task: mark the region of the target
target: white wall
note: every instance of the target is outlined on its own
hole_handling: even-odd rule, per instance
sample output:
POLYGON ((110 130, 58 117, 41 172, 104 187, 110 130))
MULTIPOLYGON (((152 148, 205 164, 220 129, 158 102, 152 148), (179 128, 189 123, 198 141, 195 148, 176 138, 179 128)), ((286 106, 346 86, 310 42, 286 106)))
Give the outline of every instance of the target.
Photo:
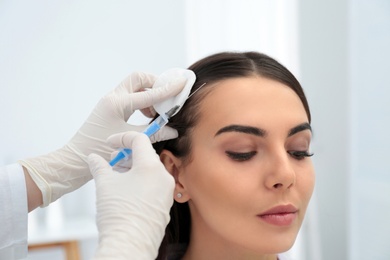
POLYGON ((348 5, 347 0, 335 0, 323 1, 301 0, 299 9, 300 31, 300 42, 301 82, 307 94, 312 114, 312 123, 314 136, 313 143, 314 160, 316 171, 316 182, 315 195, 318 200, 318 221, 321 244, 321 255, 323 260, 334 259, 348 259, 347 254, 348 192, 350 188, 349 183, 349 144, 350 128, 349 101, 348 32, 348 5))
MULTIPOLYGON (((152 72, 158 74, 171 67, 187 67, 185 48, 184 2, 171 0, 159 1, 131 1, 127 0, 105 1, 83 0, 50 1, 38 0, 34 1, 4 0, 0 2, 0 139, 0 164, 12 163, 19 159, 46 153, 64 145, 79 128, 100 98, 130 73, 136 70, 152 72)), ((72 236, 71 227, 65 231, 54 228, 56 223, 63 225, 69 220, 85 221, 89 220, 89 224, 80 228, 80 237, 87 239, 82 243, 93 246, 82 246, 84 258, 89 259, 96 243, 96 229, 94 225, 94 186, 91 182, 76 192, 65 196, 56 203, 43 210, 39 209, 30 215, 30 239, 39 239, 34 234, 38 233, 52 237, 60 234, 72 236), (45 222, 44 214, 56 214, 50 221, 45 222), (62 208, 63 216, 59 216, 54 209, 62 208), (48 233, 48 227, 54 232, 48 233)), ((58 259, 55 255, 44 256, 32 254, 30 259, 58 259)))
POLYGON ((390 259, 390 170, 389 157, 390 137, 389 133, 390 125, 390 80, 389 76, 390 64, 390 2, 386 0, 365 1, 361 0, 353 0, 350 7, 350 22, 351 26, 349 60, 350 69, 351 101, 351 138, 352 142, 351 151, 351 166, 350 229, 350 253, 351 259, 390 259))
POLYGON ((207 55, 221 51, 248 51, 253 50, 265 53, 277 59, 299 76, 298 27, 298 19, 297 0, 276 0, 272 1, 264 0, 247 0, 243 1, 231 0, 216 0, 212 1, 202 0, 186 0, 187 48, 187 54, 189 62, 193 62, 207 55))
POLYGON ((390 2, 386 0, 332 0, 326 1, 300 0, 300 52, 302 83, 308 95, 313 114, 313 123, 315 143, 314 147, 317 176, 316 193, 318 200, 318 219, 321 243, 322 259, 390 259, 390 205, 390 169, 387 159, 387 149, 390 145, 388 130, 390 126, 390 81, 388 76, 390 55, 390 2))
POLYGON ((100 97, 113 88, 126 76, 131 72, 137 70, 159 73, 172 66, 186 66, 183 3, 176 1, 115 1, 109 5, 104 1, 85 0, 81 1, 0 1, 0 74, 1 97, 0 110, 2 123, 0 141, 5 149, 1 149, 0 158, 4 164, 16 159, 47 152, 64 144, 80 126, 100 97))

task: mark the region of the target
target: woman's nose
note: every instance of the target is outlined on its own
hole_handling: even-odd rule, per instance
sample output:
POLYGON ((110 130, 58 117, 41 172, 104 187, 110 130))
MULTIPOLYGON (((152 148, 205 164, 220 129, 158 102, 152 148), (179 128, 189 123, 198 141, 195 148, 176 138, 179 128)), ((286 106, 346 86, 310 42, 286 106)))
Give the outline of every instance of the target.
POLYGON ((296 176, 294 168, 290 157, 287 152, 283 150, 283 151, 274 154, 269 164, 265 185, 270 189, 279 190, 284 190, 289 188, 294 185, 296 180, 296 176))

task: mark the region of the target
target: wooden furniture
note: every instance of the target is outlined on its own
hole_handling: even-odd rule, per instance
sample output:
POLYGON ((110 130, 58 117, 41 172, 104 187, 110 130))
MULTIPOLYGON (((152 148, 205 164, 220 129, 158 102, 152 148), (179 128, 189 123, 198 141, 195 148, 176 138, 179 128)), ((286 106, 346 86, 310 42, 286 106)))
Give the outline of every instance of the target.
POLYGON ((42 249, 46 249, 58 247, 63 249, 65 253, 66 258, 64 259, 69 260, 80 260, 80 252, 78 242, 77 240, 68 240, 70 241, 54 242, 50 242, 38 244, 33 244, 28 246, 29 251, 32 250, 42 249))

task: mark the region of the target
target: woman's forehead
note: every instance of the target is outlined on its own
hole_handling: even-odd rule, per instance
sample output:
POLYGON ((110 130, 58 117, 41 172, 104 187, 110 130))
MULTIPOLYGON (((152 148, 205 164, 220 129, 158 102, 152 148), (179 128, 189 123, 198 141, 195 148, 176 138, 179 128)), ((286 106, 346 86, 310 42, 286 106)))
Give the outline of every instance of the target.
POLYGON ((253 117, 254 119, 275 119, 278 117, 283 118, 287 115, 292 118, 307 118, 305 110, 303 105, 297 94, 289 87, 277 81, 258 77, 251 77, 247 78, 237 78, 220 81, 213 86, 211 91, 203 98, 200 107, 200 120, 211 120, 210 124, 215 120, 219 120, 223 117, 233 120, 238 120, 253 117))
POLYGON ((261 101, 267 103, 272 99, 274 101, 288 101, 289 99, 301 102, 298 96, 294 91, 294 90, 284 84, 277 81, 261 77, 244 77, 240 78, 235 78, 222 80, 214 83, 208 87, 209 91, 202 100, 205 101, 212 105, 216 102, 215 105, 228 105, 232 103, 246 104, 250 101, 261 101), (227 103, 229 100, 231 103, 227 103))

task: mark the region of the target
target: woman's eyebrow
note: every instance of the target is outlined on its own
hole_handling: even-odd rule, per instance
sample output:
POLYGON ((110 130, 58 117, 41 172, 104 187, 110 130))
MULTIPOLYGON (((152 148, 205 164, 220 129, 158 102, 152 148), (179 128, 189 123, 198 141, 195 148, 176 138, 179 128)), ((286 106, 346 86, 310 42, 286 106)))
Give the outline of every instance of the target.
MULTIPOLYGON (((266 131, 260 128, 250 126, 240 125, 229 125, 219 129, 215 135, 215 136, 228 132, 238 132, 242 133, 249 134, 261 137, 265 137, 266 135, 266 131)), ((289 137, 297 133, 305 130, 309 130, 312 131, 311 125, 308 123, 303 123, 294 127, 289 131, 288 136, 289 137)))
POLYGON ((266 131, 262 129, 256 127, 240 125, 229 125, 225 127, 224 127, 217 131, 218 132, 214 135, 216 136, 219 135, 223 133, 230 132, 237 132, 249 134, 261 137, 263 137, 266 135, 266 131))
POLYGON ((288 134, 288 138, 289 137, 297 133, 305 130, 309 130, 312 131, 311 125, 308 123, 304 123, 300 124, 296 126, 291 129, 290 130, 288 134))

